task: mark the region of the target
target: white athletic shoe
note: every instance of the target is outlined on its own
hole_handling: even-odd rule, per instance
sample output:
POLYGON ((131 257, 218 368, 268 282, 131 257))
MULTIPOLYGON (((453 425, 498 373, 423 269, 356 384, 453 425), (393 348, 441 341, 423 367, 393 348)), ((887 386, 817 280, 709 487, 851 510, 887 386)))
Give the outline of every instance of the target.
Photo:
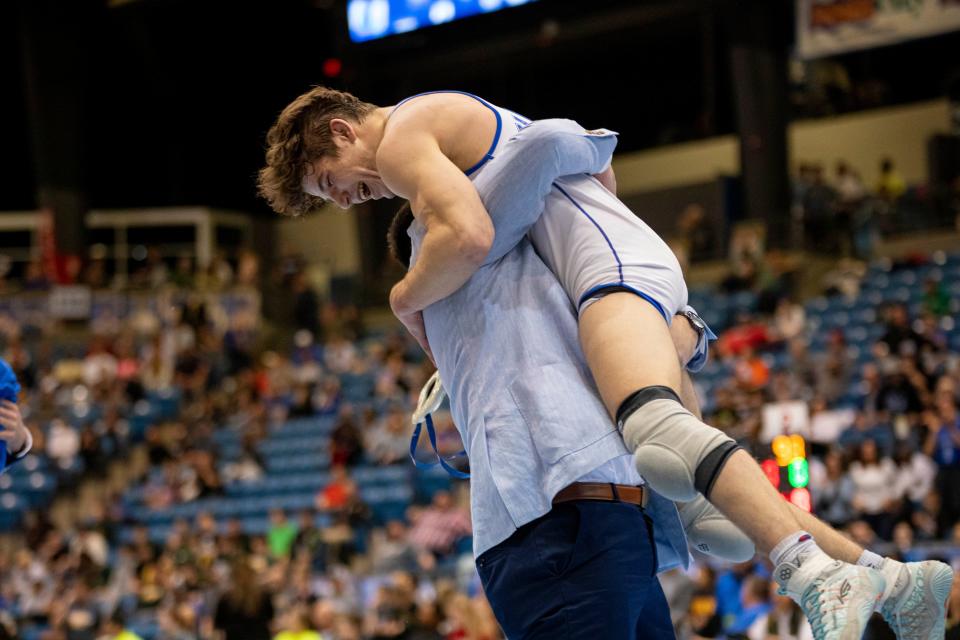
POLYGON ((915 562, 906 564, 886 558, 880 570, 889 585, 878 609, 899 640, 943 640, 945 632, 946 606, 953 580, 953 571, 947 564, 935 561, 915 562))
POLYGON ((809 559, 799 566, 788 561, 776 567, 775 577, 780 586, 779 593, 789 596, 797 602, 810 623, 815 640, 860 640, 878 600, 884 592, 886 581, 879 571, 834 560, 827 562, 815 561, 811 563, 809 559))

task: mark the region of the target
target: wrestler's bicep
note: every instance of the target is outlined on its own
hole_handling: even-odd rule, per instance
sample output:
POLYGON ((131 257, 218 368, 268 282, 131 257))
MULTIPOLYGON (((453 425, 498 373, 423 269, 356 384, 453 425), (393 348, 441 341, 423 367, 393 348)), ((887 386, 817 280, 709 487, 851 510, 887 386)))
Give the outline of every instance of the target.
POLYGON ((431 226, 445 226, 456 232, 460 238, 473 238, 479 243, 489 244, 492 240, 493 226, 471 181, 442 152, 435 138, 426 132, 403 136, 402 140, 395 135, 381 144, 377 154, 377 166, 385 185, 398 195, 410 201, 413 213, 429 230, 431 226))

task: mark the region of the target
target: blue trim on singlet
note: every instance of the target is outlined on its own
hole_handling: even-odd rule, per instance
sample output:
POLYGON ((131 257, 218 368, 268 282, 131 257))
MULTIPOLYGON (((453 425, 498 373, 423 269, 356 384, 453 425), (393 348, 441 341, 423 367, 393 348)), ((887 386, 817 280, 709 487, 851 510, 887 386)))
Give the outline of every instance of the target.
POLYGON ((590 289, 582 296, 578 302, 578 310, 582 307, 585 302, 601 293, 609 290, 609 292, 620 291, 625 291, 634 294, 650 303, 664 318, 667 323, 670 324, 670 318, 665 311, 662 305, 649 295, 621 281, 616 283, 610 283, 598 285, 590 289))
POLYGON ((611 241, 604 230, 590 214, 572 197, 558 185, 554 185, 558 190, 586 216, 602 235, 613 255, 617 263, 620 283, 624 283, 623 266, 619 256, 611 241))
POLYGON ((595 227, 601 234, 610 249, 617 264, 619 277, 619 281, 597 285, 586 292, 579 300, 577 306, 579 310, 586 301, 605 290, 617 289, 627 291, 640 297, 652 304, 670 325, 670 317, 659 302, 647 294, 627 284, 624 278, 622 262, 608 235, 595 219, 585 210, 583 206, 559 186, 555 184, 554 187, 560 191, 595 227))
POLYGON ((480 169, 487 162, 493 158, 493 153, 498 145, 502 130, 502 119, 498 109, 478 96, 466 92, 454 90, 438 90, 421 93, 407 98, 398 103, 394 108, 391 115, 402 105, 412 99, 426 95, 442 93, 450 93, 464 95, 475 99, 488 108, 495 114, 497 126, 495 135, 492 143, 488 151, 478 163, 468 169, 464 172, 468 177, 480 169))

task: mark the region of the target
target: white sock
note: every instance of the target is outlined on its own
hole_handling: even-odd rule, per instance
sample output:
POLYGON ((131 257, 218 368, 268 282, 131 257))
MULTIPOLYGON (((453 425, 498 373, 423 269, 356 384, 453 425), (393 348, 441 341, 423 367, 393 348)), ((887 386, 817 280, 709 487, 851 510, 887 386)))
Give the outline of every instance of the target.
POLYGON ((831 560, 817 545, 812 535, 805 531, 798 531, 783 538, 771 551, 769 555, 772 562, 776 566, 786 561, 801 567, 805 562, 816 559, 817 564, 825 564, 831 560))
POLYGON ((874 610, 879 612, 888 599, 893 598, 899 598, 910 584, 909 573, 902 571, 904 563, 888 558, 881 558, 881 565, 874 568, 882 573, 886 581, 886 586, 884 592, 878 600, 874 610))
POLYGON ((860 566, 868 567, 877 570, 881 570, 884 560, 884 558, 868 550, 864 550, 856 564, 860 566))

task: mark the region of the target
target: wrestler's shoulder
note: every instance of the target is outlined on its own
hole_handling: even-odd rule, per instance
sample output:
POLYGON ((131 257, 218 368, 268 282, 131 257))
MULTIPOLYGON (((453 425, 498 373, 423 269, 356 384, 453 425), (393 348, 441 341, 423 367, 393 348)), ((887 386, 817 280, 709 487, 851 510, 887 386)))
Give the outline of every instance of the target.
POLYGON ((402 144, 412 136, 427 136, 435 138, 443 146, 447 143, 457 141, 458 135, 462 135, 463 128, 480 116, 489 115, 488 109, 475 99, 458 93, 431 93, 412 98, 400 104, 390 117, 384 131, 383 143, 389 144, 393 143, 402 144))

